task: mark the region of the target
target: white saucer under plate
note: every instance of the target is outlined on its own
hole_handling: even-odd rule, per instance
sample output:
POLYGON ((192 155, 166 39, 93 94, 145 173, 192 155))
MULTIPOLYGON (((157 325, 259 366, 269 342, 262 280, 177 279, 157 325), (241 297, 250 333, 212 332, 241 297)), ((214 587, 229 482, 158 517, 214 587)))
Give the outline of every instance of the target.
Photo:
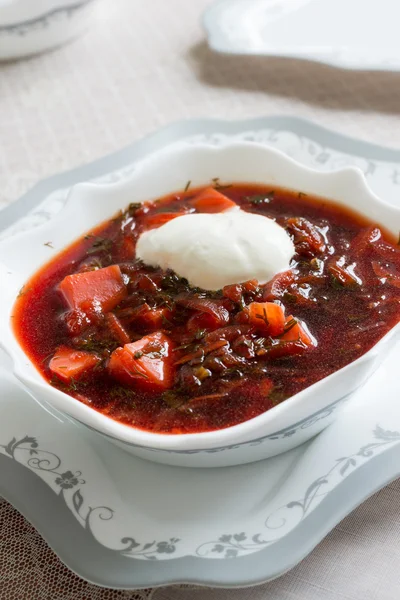
POLYGON ((218 0, 204 12, 203 22, 208 36, 210 46, 216 51, 232 54, 255 55, 295 58, 319 62, 346 69, 396 71, 400 70, 400 39, 398 35, 398 23, 400 16, 400 3, 396 0, 291 0, 218 0))
MULTIPOLYGON (((10 374, 11 366, 5 354, 0 356, 0 493, 32 522, 63 561, 80 576, 102 586, 129 589, 184 582, 223 587, 248 586, 279 576, 299 562, 346 515, 372 493, 400 475, 400 413, 398 372, 399 345, 364 387, 342 409, 336 421, 309 443, 276 458, 243 466, 220 469, 190 469, 164 466, 132 457, 98 435, 62 417, 57 419, 29 397, 10 374)), ((391 202, 398 202, 400 187, 400 153, 339 136, 304 121, 281 116, 234 123, 205 120, 174 124, 120 152, 92 164, 45 181, 0 214, 0 228, 10 226, 2 235, 41 223, 61 209, 69 186, 81 180, 115 181, 130 172, 143 156, 184 139, 220 144, 228 138, 254 140, 277 147, 306 164, 326 170, 352 163, 362 168, 374 190, 391 202)))

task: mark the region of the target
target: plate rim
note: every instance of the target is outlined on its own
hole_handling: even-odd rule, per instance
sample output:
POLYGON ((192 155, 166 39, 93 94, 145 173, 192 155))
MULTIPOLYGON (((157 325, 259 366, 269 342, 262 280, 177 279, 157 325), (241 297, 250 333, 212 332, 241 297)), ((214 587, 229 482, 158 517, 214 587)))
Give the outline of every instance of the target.
POLYGON ((63 563, 78 576, 95 585, 107 588, 129 590, 186 584, 201 585, 207 587, 233 589, 260 585, 279 577, 298 565, 328 534, 338 523, 364 501, 400 476, 400 466, 394 472, 391 464, 400 464, 400 442, 386 449, 350 474, 327 495, 315 509, 288 534, 270 546, 252 554, 238 557, 234 559, 224 558, 212 560, 191 556, 172 558, 167 561, 143 561, 118 555, 95 540, 88 538, 87 533, 70 512, 65 503, 56 507, 54 492, 35 474, 22 465, 5 456, 0 454, 0 467, 8 481, 7 489, 0 483, 0 494, 9 502, 31 523, 63 563), (27 478, 31 489, 37 489, 37 493, 30 496, 29 503, 24 500, 27 478), (84 546, 86 562, 79 561, 84 546), (63 516, 62 536, 60 528, 60 511, 63 516), (31 510, 32 503, 36 500, 35 512, 31 510), (348 492, 357 489, 357 497, 348 492), (310 525, 315 532, 310 535, 310 525), (45 515, 42 522, 38 515, 45 515), (102 562, 104 568, 98 568, 102 562))

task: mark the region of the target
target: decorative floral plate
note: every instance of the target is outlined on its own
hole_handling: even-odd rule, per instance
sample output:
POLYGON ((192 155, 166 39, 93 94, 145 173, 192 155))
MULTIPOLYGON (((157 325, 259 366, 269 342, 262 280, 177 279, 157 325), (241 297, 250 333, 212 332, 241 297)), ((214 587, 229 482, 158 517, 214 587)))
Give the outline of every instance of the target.
POLYGON ((400 41, 397 32, 397 24, 400 17, 400 5, 397 0, 381 0, 377 2, 360 0, 268 0, 218 0, 204 12, 203 21, 211 47, 218 52, 233 54, 258 55, 286 57, 320 62, 346 69, 396 71, 400 70, 400 41))
MULTIPOLYGON (((135 588, 186 582, 228 587, 253 585, 280 575, 298 563, 347 514, 368 496, 400 474, 400 422, 399 385, 396 371, 400 350, 398 346, 368 382, 341 411, 335 423, 308 443, 287 453, 262 462, 221 469, 191 469, 163 466, 133 457, 104 439, 61 416, 57 419, 19 387, 10 372, 12 366, 4 354, 0 355, 0 493, 29 519, 67 565, 81 576, 99 585, 120 588, 135 588)), ((0 213, 0 227, 8 227, 3 236, 49 219, 61 208, 70 185, 85 179, 116 180, 132 170, 143 156, 184 138, 218 144, 231 137, 261 141, 279 148, 306 164, 326 170, 347 164, 356 164, 363 169, 375 191, 390 201, 398 202, 400 179, 400 153, 347 139, 300 120, 278 117, 245 122, 195 121, 173 125, 118 153, 75 171, 54 177, 41 183, 24 197, 0 213)))

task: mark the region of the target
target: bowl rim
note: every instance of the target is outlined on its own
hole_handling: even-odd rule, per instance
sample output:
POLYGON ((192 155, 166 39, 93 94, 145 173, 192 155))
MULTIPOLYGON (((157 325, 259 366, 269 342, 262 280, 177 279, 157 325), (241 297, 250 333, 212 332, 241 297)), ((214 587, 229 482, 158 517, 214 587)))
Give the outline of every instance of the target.
MULTIPOLYGON (((305 402, 308 396, 326 385, 334 383, 335 378, 342 377, 345 372, 357 365, 369 360, 372 354, 377 354, 386 341, 400 331, 400 322, 392 328, 368 351, 359 358, 258 416, 233 426, 208 432, 181 434, 161 434, 139 429, 119 422, 106 416, 69 395, 51 386, 35 368, 41 379, 36 380, 25 373, 21 363, 15 356, 15 352, 0 340, 0 345, 12 358, 14 375, 26 386, 31 395, 36 396, 32 390, 52 393, 55 405, 54 410, 76 418, 80 423, 121 442, 126 442, 134 446, 162 450, 188 450, 209 449, 253 441, 249 435, 253 429, 258 428, 282 413, 299 404, 305 402), (62 409, 60 405, 73 404, 76 410, 62 409), (81 413, 82 417, 74 417, 76 412, 81 413)), ((240 141, 229 141, 217 147, 205 142, 192 144, 184 142, 148 155, 138 163, 134 172, 121 181, 103 184, 85 182, 74 185, 63 208, 47 222, 31 230, 19 232, 0 242, 0 252, 3 245, 28 238, 32 232, 54 229, 62 219, 64 211, 73 204, 78 190, 94 192, 101 189, 110 191, 133 184, 135 179, 144 167, 148 167, 156 160, 167 160, 177 152, 202 151, 221 153, 229 149, 245 150, 250 148, 267 156, 274 156, 287 165, 309 175, 325 179, 339 177, 347 172, 361 188, 370 202, 395 213, 400 218, 400 208, 393 206, 375 195, 369 187, 361 170, 356 167, 344 167, 334 171, 324 172, 303 165, 281 151, 256 142, 240 141)), ((0 315, 0 328, 6 326, 21 354, 33 364, 20 345, 7 316, 0 315)), ((29 280, 43 265, 39 263, 24 280, 29 280)), ((90 228, 94 228, 102 222, 96 219, 90 228)), ((50 260, 55 259, 61 249, 50 260)), ((14 307, 15 297, 10 308, 14 307)))
MULTIPOLYGON (((93 2, 95 0, 65 0, 62 4, 55 5, 51 7, 44 8, 33 15, 25 18, 19 17, 18 20, 10 20, 0 23, 0 33, 9 33, 20 28, 24 28, 28 26, 32 26, 42 21, 71 10, 76 11, 93 2)), ((0 16, 5 16, 1 14, 5 7, 0 4, 0 16)), ((11 5, 15 2, 11 2, 11 5)))

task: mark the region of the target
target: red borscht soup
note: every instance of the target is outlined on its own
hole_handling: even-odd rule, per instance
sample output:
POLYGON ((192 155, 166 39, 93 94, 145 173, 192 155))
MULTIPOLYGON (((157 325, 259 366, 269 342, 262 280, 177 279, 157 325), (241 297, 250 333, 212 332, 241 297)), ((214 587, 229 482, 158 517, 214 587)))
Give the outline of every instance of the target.
POLYGON ((363 355, 400 320, 400 249, 390 235, 377 225, 343 207, 305 194, 266 186, 240 185, 220 186, 216 179, 212 188, 183 191, 155 201, 130 205, 126 210, 82 237, 41 269, 21 290, 14 311, 14 326, 19 342, 47 382, 114 420, 148 431, 171 434, 204 432, 229 427, 255 417, 363 355), (199 212, 216 213, 237 205, 245 211, 267 216, 286 229, 296 249, 289 268, 261 286, 257 280, 236 282, 214 292, 192 287, 189 282, 171 271, 145 265, 134 257, 139 235, 183 215, 199 212))

